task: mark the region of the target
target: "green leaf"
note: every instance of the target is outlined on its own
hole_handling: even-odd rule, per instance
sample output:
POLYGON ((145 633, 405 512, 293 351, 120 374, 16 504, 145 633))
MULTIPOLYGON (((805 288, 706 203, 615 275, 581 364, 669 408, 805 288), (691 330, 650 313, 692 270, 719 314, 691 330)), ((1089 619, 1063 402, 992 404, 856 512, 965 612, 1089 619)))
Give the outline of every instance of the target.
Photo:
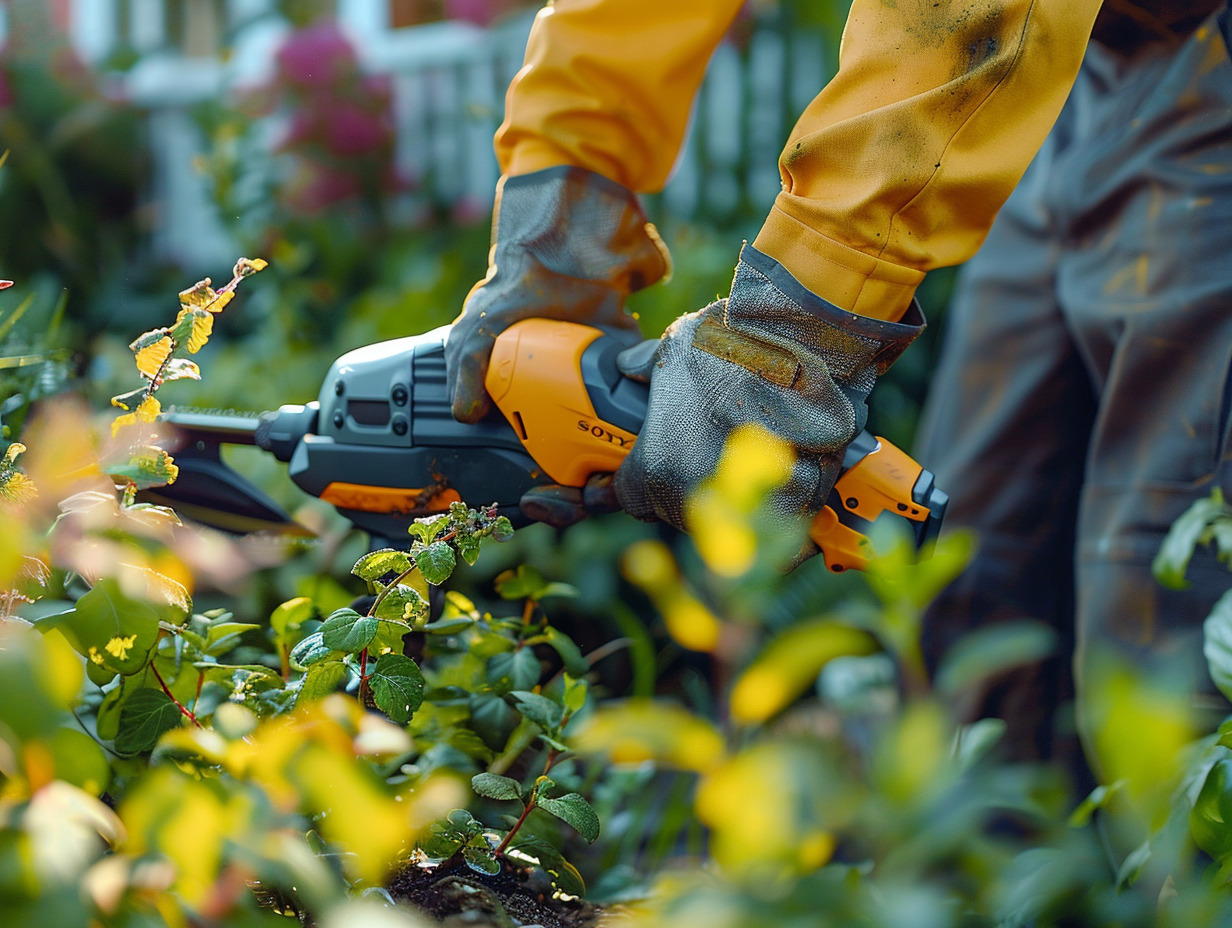
POLYGON ((1196 844, 1217 862, 1222 864, 1232 853, 1232 758, 1223 758, 1213 765, 1206 777, 1190 815, 1190 831, 1196 844))
POLYGON ((323 645, 332 649, 348 653, 358 653, 368 646, 378 631, 379 623, 375 617, 363 616, 353 609, 343 607, 329 616, 321 627, 322 641, 323 645))
POLYGON ((1215 488, 1209 497, 1195 501, 1171 526, 1152 564, 1152 570, 1158 582, 1169 589, 1180 590, 1188 588, 1188 583, 1185 578, 1189 562, 1198 544, 1208 542, 1211 536, 1208 531, 1212 525, 1227 520, 1232 516, 1225 504, 1221 489, 1215 488))
POLYGON ((1109 785, 1101 785, 1095 788, 1071 814, 1067 824, 1073 828, 1085 827, 1096 810, 1106 807, 1112 799, 1123 791, 1127 781, 1119 780, 1109 785))
POLYGON ((585 703, 589 687, 585 680, 575 679, 566 672, 564 676, 564 687, 562 703, 566 710, 571 714, 581 711, 585 703))
POLYGON ((206 653, 212 656, 218 656, 237 646, 243 634, 248 631, 261 628, 261 626, 253 623, 231 622, 226 622, 209 626, 206 633, 206 653))
POLYGON ((468 867, 483 875, 492 876, 500 873, 501 867, 499 862, 491 851, 484 848, 470 846, 463 848, 463 857, 468 867))
POLYGON ((159 690, 139 689, 132 693, 124 702, 120 712, 118 733, 115 740, 116 751, 122 754, 134 754, 147 752, 153 748, 163 733, 179 726, 182 719, 181 712, 171 699, 159 690))
POLYGON ((520 800, 522 796, 522 789, 518 781, 512 778, 498 775, 488 772, 482 772, 471 778, 472 787, 477 794, 484 797, 499 800, 520 800))
POLYGON ((462 836, 449 832, 442 831, 432 834, 422 846, 422 850, 427 857, 440 860, 444 860, 453 856, 465 842, 462 836))
POLYGON ((105 670, 125 675, 135 674, 147 665, 160 634, 159 621, 168 615, 166 609, 161 610, 148 603, 127 598, 113 579, 102 579, 78 600, 74 609, 54 617, 52 625, 61 630, 80 653, 105 670))
POLYGON ((376 616, 381 619, 406 622, 412 625, 417 624, 429 615, 429 603, 415 588, 400 584, 383 596, 376 611, 376 616))
POLYGON ((424 677, 417 664, 410 658, 397 654, 385 654, 378 659, 368 678, 376 705, 391 719, 400 724, 406 724, 422 703, 425 684, 424 677))
POLYGON ((391 548, 387 548, 368 553, 359 559, 352 570, 354 575, 366 581, 373 582, 390 573, 401 574, 411 567, 411 559, 407 552, 391 548))
POLYGON ((473 566, 477 561, 479 557, 481 548, 481 542, 479 538, 470 534, 462 533, 457 536, 454 541, 458 552, 466 563, 473 566))
POLYGON ((346 664, 339 660, 327 660, 311 665, 303 677, 296 695, 296 705, 321 699, 335 692, 348 676, 349 672, 346 664))
POLYGON ((486 746, 494 750, 503 750, 510 734, 518 723, 519 719, 518 713, 499 696, 485 692, 471 698, 470 705, 471 726, 484 742, 486 746))
POLYGON ((992 624, 980 628, 962 637, 945 655, 937 674, 937 689, 944 695, 955 696, 973 689, 982 682, 1015 667, 1034 663, 1050 655, 1056 647, 1056 632, 1041 622, 1023 620, 992 624))
POLYGON ((422 630, 428 633, 438 635, 448 635, 469 627, 475 624, 475 620, 469 617, 461 616, 441 619, 424 625, 422 630))
POLYGON ((447 542, 435 542, 415 553, 415 562, 420 572, 428 583, 435 585, 439 585, 445 582, 453 572, 456 564, 454 549, 447 542))
POLYGON ((538 800, 538 807, 562 820, 571 826, 589 843, 594 843, 600 834, 600 823, 597 813, 587 800, 577 793, 570 793, 558 798, 542 798, 538 800))
POLYGON ((448 528, 449 520, 447 515, 441 514, 417 519, 409 526, 408 531, 412 538, 427 544, 431 543, 448 528))
POLYGON ((517 690, 529 690, 539 683, 542 671, 539 660, 530 648, 522 648, 496 654, 489 658, 486 667, 486 678, 496 692, 504 694, 517 690))
POLYGON ((492 537, 498 542, 509 542, 514 536, 514 530, 511 521, 506 516, 499 516, 493 524, 492 529, 492 537))
POLYGON ((498 595, 507 600, 537 599, 549 585, 539 570, 529 565, 520 565, 514 569, 504 571, 495 578, 495 587, 498 595))
POLYGON ((582 676, 590 670, 589 665, 574 641, 562 632, 552 627, 544 628, 543 637, 547 644, 555 650, 561 658, 566 672, 575 676, 582 676))
POLYGON ((297 597, 280 604, 270 616, 270 627, 278 643, 288 644, 297 639, 301 626, 315 615, 315 606, 309 597, 297 597))
POLYGON ((1203 649, 1212 681, 1225 696, 1232 699, 1232 589, 1218 600, 1203 625, 1204 636, 1203 649))
POLYGON ((545 733, 550 734, 557 732, 561 724, 564 711, 563 706, 542 695, 531 692, 516 691, 511 693, 517 703, 517 707, 523 716, 543 729, 545 733))
POLYGON ((291 651, 290 658, 293 665, 300 668, 307 668, 321 661, 338 656, 339 652, 323 643, 323 633, 319 630, 300 641, 291 651))
POLYGON ((967 771, 986 755, 1001 740, 1007 727, 1004 719, 986 718, 961 727, 955 734, 953 754, 961 771, 967 771))

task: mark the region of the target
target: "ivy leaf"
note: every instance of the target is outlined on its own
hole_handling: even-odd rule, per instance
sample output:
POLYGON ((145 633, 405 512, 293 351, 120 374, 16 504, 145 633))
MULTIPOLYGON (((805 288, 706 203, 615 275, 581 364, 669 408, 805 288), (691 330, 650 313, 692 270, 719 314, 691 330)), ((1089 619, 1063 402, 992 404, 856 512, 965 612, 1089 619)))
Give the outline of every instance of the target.
POLYGON ((375 617, 362 616, 353 609, 344 608, 336 611, 327 618, 321 628, 322 644, 334 650, 350 653, 358 653, 368 646, 378 631, 379 623, 375 617))
POLYGON ((296 695, 296 705, 321 699, 335 692, 350 673, 346 665, 342 660, 324 660, 309 667, 302 680, 296 695))
POLYGON ((520 800, 522 796, 522 790, 518 781, 512 778, 498 775, 488 772, 482 772, 472 777, 471 782, 472 787, 477 794, 484 797, 499 800, 520 800))
POLYGON ((439 585, 445 582, 453 572, 456 564, 454 549, 447 542, 434 542, 415 553, 415 562, 420 572, 428 583, 435 585, 439 585))
POLYGON ((408 570, 411 565, 411 559, 407 552, 395 549, 386 548, 371 552, 365 555, 358 560, 352 570, 352 574, 368 582, 376 581, 387 574, 392 573, 400 574, 408 570))
POLYGON ((578 793, 570 793, 558 798, 542 798, 538 800, 538 807, 562 820, 571 826, 589 843, 594 843, 600 834, 600 822, 597 814, 591 804, 578 793))
POLYGON ((50 622, 63 633, 79 652, 104 670, 125 675, 135 674, 147 665, 160 633, 158 624, 164 615, 151 604, 127 598, 114 579, 103 579, 79 599, 73 609, 54 617, 50 622))
POLYGON ((389 718, 399 724, 406 724, 422 703, 425 684, 424 676, 416 663, 409 658, 398 654, 386 654, 379 658, 369 677, 369 681, 376 704, 389 718))
POLYGON ((521 714, 549 734, 557 731, 560 727, 564 711, 563 707, 545 696, 531 692, 516 691, 511 693, 517 703, 517 707, 521 714))
POLYGON ((131 694, 123 703, 119 716, 119 729, 115 739, 115 750, 122 754, 134 754, 146 752, 153 748, 163 733, 179 726, 182 718, 181 712, 172 700, 159 690, 139 689, 131 694))

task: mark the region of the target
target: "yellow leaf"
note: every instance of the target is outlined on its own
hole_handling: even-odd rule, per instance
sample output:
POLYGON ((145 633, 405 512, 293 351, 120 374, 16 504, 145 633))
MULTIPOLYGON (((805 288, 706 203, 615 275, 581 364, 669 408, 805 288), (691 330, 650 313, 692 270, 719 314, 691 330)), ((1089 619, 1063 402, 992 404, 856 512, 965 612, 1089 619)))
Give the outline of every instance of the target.
POLYGON ((216 294, 214 299, 208 304, 204 308, 210 312, 215 314, 219 313, 227 306, 234 296, 234 291, 230 290, 226 290, 216 294))
POLYGON ((266 260, 259 258, 240 258, 234 266, 233 273, 234 277, 246 277, 265 269, 269 265, 266 260))
POLYGON ((204 309, 215 300, 216 294, 211 285, 212 279, 207 277, 179 293, 180 304, 185 308, 193 308, 204 309))
POLYGON ((875 639, 865 631, 825 619, 795 625, 771 641, 738 679, 731 693, 731 712, 733 720, 742 724, 760 723, 778 713, 814 684, 822 668, 833 658, 846 655, 868 655, 878 648, 875 639))
POLYGON ((136 364, 139 371, 146 379, 153 381, 158 377, 163 365, 173 350, 173 343, 170 337, 165 336, 152 344, 139 349, 136 353, 136 364))
POLYGON ((651 760, 684 770, 704 771, 712 768, 723 759, 725 751, 722 735, 712 724, 681 707, 664 701, 638 700, 607 704, 592 714, 577 734, 575 743, 579 751, 608 755, 614 763, 635 764, 651 760))
POLYGON ((698 599, 681 586, 670 595, 665 595, 656 600, 656 604, 662 611, 668 632, 682 647, 701 652, 711 652, 718 646, 721 633, 721 624, 715 615, 698 599))
POLYGON ((188 337, 184 341, 184 347, 191 353, 196 353, 207 341, 212 332, 213 322, 213 317, 210 313, 191 307, 187 307, 182 310, 177 318, 177 328, 186 316, 190 317, 190 328, 188 337))
POLYGON ((6 450, 3 458, 4 464, 13 464, 18 456, 26 450, 26 446, 18 442, 12 442, 6 450))
POLYGON ((142 402, 135 411, 117 417, 112 424, 112 434, 113 438, 123 428, 139 423, 153 423, 161 412, 161 403, 154 395, 148 395, 142 402))

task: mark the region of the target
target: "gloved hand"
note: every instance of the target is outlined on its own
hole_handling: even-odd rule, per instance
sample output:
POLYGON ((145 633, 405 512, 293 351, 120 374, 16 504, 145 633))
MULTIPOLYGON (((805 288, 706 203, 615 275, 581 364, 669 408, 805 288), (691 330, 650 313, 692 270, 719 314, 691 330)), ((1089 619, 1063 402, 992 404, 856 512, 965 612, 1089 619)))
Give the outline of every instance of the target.
POLYGON ((623 311, 627 295, 658 281, 670 272, 670 257, 654 226, 648 222, 633 193, 609 179, 576 167, 558 167, 520 176, 503 178, 498 186, 493 228, 493 244, 487 276, 472 289, 444 347, 454 417, 463 422, 477 422, 492 406, 484 385, 493 342, 506 328, 523 319, 537 317, 579 322, 629 334, 630 344, 639 338, 636 322, 623 311))
MULTIPOLYGON (((786 521, 810 519, 824 506, 840 470, 844 449, 866 424, 866 399, 876 380, 922 330, 925 322, 915 303, 902 322, 894 323, 853 315, 811 293, 774 260, 746 245, 740 256, 729 297, 676 320, 661 339, 653 361, 648 413, 633 449, 615 474, 614 489, 624 510, 643 520, 661 519, 683 530, 685 500, 695 486, 714 471, 727 437, 737 425, 755 421, 789 442, 797 455, 792 476, 768 501, 786 521)), ((622 354, 621 366, 633 375, 636 348, 622 354)))

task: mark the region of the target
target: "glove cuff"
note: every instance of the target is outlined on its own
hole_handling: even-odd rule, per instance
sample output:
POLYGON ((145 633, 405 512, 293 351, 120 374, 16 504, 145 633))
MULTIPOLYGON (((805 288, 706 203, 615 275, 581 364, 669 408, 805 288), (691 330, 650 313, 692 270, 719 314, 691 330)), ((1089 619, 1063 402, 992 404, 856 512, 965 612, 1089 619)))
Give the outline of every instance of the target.
POLYGON ((524 175, 502 177, 497 189, 493 228, 494 260, 499 267, 502 254, 517 251, 535 261, 549 272, 571 278, 602 283, 628 295, 671 275, 670 255, 655 226, 649 222, 635 194, 617 182, 590 171, 572 166, 558 166, 524 175))
POLYGON ((742 248, 725 314, 731 323, 773 328, 776 335, 789 334, 803 342, 842 343, 833 345, 862 366, 871 365, 879 375, 884 373, 925 328, 926 322, 918 302, 914 300, 900 321, 895 322, 863 316, 844 310, 811 292, 777 261, 747 244, 742 248), (786 321, 792 333, 783 332, 781 326, 786 321), (822 325, 810 324, 810 319, 822 325))

